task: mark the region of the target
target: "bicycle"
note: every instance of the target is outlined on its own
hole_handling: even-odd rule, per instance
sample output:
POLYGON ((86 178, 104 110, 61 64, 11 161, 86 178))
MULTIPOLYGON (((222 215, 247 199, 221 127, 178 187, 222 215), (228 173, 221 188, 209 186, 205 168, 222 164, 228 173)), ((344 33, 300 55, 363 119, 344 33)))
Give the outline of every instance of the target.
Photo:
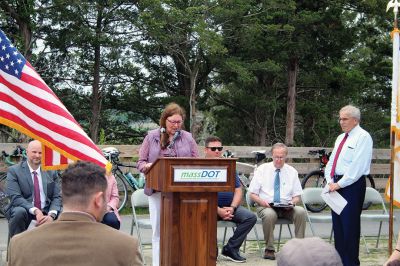
MULTIPOLYGON (((11 166, 17 163, 22 160, 23 161, 27 159, 26 152, 24 148, 19 145, 18 145, 14 151, 10 154, 7 153, 3 150, 1 153, 1 160, 4 161, 7 167, 11 166), (14 159, 17 158, 16 160, 14 159)), ((0 172, 0 218, 3 218, 5 214, 4 210, 9 201, 8 195, 6 194, 7 180, 7 172, 0 172)))
POLYGON ((118 209, 120 212, 124 207, 128 199, 128 184, 132 191, 134 191, 143 188, 145 184, 145 180, 144 176, 141 172, 138 178, 136 178, 128 171, 124 173, 120 167, 129 168, 136 168, 136 165, 128 164, 124 164, 119 160, 119 156, 120 152, 116 148, 112 147, 108 147, 103 149, 102 150, 103 154, 107 160, 109 160, 112 164, 112 172, 116 179, 117 183, 118 190, 120 198, 120 203, 118 209))
POLYGON ((238 175, 241 183, 246 190, 247 190, 248 186, 249 188, 250 182, 260 162, 262 162, 266 157, 265 151, 253 151, 250 153, 254 154, 254 163, 253 165, 251 164, 239 162, 236 162, 236 164, 242 167, 246 168, 250 168, 251 170, 249 177, 245 176, 244 173, 238 175))
MULTIPOLYGON (((321 149, 317 150, 310 150, 307 154, 314 155, 318 154, 319 160, 319 170, 314 170, 308 173, 303 179, 301 183, 303 189, 310 187, 325 187, 326 183, 325 177, 324 173, 327 162, 328 164, 329 158, 331 153, 327 153, 325 149, 321 149)), ((306 204, 307 209, 312 212, 317 213, 315 212, 320 212, 328 206, 325 204, 306 204)), ((375 189, 375 183, 373 178, 371 175, 367 175, 367 185, 375 189)), ((364 203, 363 208, 364 210, 369 208, 371 204, 369 201, 368 203, 364 203)))

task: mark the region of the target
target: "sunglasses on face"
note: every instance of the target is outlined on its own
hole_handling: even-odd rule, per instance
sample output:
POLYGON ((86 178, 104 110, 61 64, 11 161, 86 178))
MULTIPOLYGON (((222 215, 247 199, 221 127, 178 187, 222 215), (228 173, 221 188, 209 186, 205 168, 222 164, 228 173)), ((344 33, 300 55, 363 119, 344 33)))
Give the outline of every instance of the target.
POLYGON ((215 150, 222 151, 223 149, 223 147, 206 147, 208 148, 212 151, 217 151, 215 150))

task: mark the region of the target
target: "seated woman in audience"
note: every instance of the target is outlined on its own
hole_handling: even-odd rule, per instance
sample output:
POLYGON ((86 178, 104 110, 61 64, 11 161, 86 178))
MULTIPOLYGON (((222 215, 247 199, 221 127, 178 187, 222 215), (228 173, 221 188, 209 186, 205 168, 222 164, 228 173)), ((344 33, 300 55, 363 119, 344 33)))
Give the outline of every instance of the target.
POLYGON ((108 174, 107 175, 107 183, 106 200, 108 201, 107 206, 107 211, 103 218, 102 223, 103 223, 112 227, 118 230, 120 229, 120 217, 118 211, 119 197, 116 179, 112 173, 108 174))

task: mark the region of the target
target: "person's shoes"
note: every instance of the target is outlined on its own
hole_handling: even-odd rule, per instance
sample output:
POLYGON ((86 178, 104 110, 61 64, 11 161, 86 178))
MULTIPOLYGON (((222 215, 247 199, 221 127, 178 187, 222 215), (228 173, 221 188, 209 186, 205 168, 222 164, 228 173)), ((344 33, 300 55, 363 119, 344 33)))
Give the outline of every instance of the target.
POLYGON ((266 249, 265 248, 264 259, 275 260, 275 251, 266 249))
POLYGON ((226 246, 224 246, 222 250, 221 255, 227 259, 228 259, 234 262, 241 263, 246 262, 246 258, 240 256, 239 253, 226 246))

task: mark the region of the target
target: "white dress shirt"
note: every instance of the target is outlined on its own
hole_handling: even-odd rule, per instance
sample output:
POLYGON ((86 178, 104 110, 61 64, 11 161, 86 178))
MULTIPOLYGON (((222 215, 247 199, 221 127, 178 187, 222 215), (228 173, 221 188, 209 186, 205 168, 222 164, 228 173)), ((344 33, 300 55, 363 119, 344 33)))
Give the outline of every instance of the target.
MULTIPOLYGON (((368 175, 370 171, 371 160, 372 158, 373 142, 369 133, 357 125, 348 133, 348 137, 343 146, 338 158, 335 170, 335 175, 344 175, 337 183, 342 188, 350 185, 357 181, 362 175, 368 175)), ((336 140, 334 148, 329 161, 325 169, 325 178, 328 183, 332 183, 331 177, 330 175, 336 152, 340 143, 346 134, 342 133, 336 140)))
MULTIPOLYGON (((262 199, 269 203, 273 203, 274 191, 274 182, 276 173, 276 169, 272 161, 269 163, 265 163, 259 166, 255 172, 250 184, 249 189, 250 192, 258 195, 262 199)), ((280 170, 280 199, 282 203, 287 203, 291 201, 293 197, 298 196, 302 194, 302 190, 297 170, 291 166, 285 163, 280 170)))

